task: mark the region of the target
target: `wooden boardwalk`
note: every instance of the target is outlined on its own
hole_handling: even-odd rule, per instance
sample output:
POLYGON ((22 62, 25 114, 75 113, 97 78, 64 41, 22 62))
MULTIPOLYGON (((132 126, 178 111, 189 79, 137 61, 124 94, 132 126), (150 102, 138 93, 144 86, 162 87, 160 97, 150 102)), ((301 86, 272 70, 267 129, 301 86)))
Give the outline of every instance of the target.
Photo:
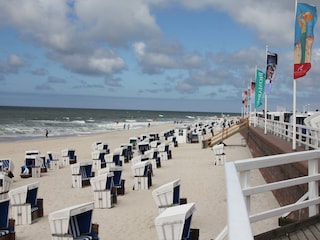
MULTIPOLYGON (((299 221, 295 221, 270 231, 258 235, 253 238, 256 240, 315 240, 320 239, 320 215, 309 218, 305 218, 299 221)), ((293 152, 292 147, 292 143, 274 135, 270 134, 265 135, 263 129, 257 128, 249 127, 249 131, 244 134, 242 133, 246 139, 250 134, 254 133, 255 138, 259 136, 260 139, 262 139, 266 147, 265 152, 256 155, 256 156, 263 155, 275 154, 288 153, 293 152)), ((288 195, 282 190, 280 194, 284 196, 280 197, 277 197, 280 204, 284 204, 284 202, 288 200, 288 195)), ((301 173, 306 173, 308 167, 303 164, 298 167, 301 173)), ((296 151, 305 151, 302 147, 297 146, 296 151)))
POLYGON ((253 238, 256 240, 315 240, 320 239, 320 215, 319 215, 312 217, 305 220, 283 226, 273 230, 258 235, 253 238))

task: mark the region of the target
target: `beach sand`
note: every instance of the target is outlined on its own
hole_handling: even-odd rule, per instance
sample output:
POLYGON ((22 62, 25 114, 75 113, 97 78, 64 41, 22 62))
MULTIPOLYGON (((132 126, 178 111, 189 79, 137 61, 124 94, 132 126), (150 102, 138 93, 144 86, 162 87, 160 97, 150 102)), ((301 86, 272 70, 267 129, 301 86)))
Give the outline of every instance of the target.
MULTIPOLYGON (((143 240, 158 239, 154 223, 154 219, 158 216, 159 212, 152 196, 152 191, 162 185, 179 178, 181 180, 180 187, 180 198, 187 198, 188 203, 195 202, 196 210, 193 216, 191 227, 200 229, 199 239, 204 240, 214 239, 227 224, 227 207, 224 166, 214 166, 214 152, 209 148, 203 149, 201 143, 190 144, 184 143, 175 148, 171 148, 173 158, 162 162, 161 168, 154 169, 154 175, 152 179, 152 187, 148 190, 133 190, 134 179, 131 170, 131 162, 123 164, 122 179, 125 179, 125 195, 117 196, 117 203, 112 209, 94 209, 92 222, 99 224, 99 235, 101 240, 123 239, 136 239, 143 240)), ((26 141, 0 142, 0 159, 9 158, 15 163, 14 180, 11 189, 33 182, 40 182, 38 198, 44 198, 44 217, 37 219, 30 225, 22 225, 16 226, 16 240, 52 239, 48 219, 49 213, 74 205, 93 201, 93 191, 91 186, 80 188, 72 188, 71 173, 70 166, 66 166, 55 171, 43 172, 40 178, 30 178, 24 179, 20 178, 20 167, 24 165, 24 155, 26 150, 38 150, 45 155, 48 151, 61 153, 62 149, 75 148, 78 162, 91 162, 91 143, 99 141, 108 143, 111 152, 121 144, 129 142, 129 138, 155 132, 160 134, 166 130, 175 129, 175 124, 169 125, 152 126, 141 129, 125 130, 95 135, 71 137, 35 139, 26 141)), ((241 135, 237 134, 224 141, 227 145, 225 151, 228 161, 252 158, 249 148, 241 146, 241 135)), ((253 209, 263 209, 269 206, 279 206, 271 194, 265 194, 252 205, 253 209)), ((260 233, 276 227, 278 223, 274 220, 254 225, 253 233, 260 233)), ((256 183, 264 182, 260 174, 256 171, 252 176, 256 183)), ((137 150, 133 156, 137 156, 137 150)))

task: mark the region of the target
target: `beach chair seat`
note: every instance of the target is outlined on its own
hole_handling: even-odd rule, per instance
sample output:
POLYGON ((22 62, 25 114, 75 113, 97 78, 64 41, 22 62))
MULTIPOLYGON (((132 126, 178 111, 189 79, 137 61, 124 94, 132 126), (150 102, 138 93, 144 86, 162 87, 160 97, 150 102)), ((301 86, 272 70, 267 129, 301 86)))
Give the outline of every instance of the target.
POLYGON ((31 224, 34 220, 43 216, 43 198, 37 198, 38 189, 39 183, 35 182, 36 183, 31 183, 21 187, 10 190, 9 195, 11 203, 11 212, 12 216, 15 220, 17 225, 26 224, 31 224))
POLYGON ((214 165, 223 165, 225 163, 226 157, 226 156, 224 152, 224 144, 222 143, 223 144, 219 144, 212 147, 213 152, 214 150, 215 158, 214 165))

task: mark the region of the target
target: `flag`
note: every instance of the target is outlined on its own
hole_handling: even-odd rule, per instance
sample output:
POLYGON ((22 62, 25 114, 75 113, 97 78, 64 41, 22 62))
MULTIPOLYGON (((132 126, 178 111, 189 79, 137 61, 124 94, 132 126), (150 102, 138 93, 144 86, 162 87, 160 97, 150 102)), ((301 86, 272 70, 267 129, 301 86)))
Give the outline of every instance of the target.
POLYGON ((267 60, 266 75, 265 92, 267 95, 271 94, 272 82, 276 79, 277 57, 278 59, 278 57, 276 53, 267 52, 267 60))
POLYGON ((314 34, 313 32, 314 26, 317 20, 317 10, 315 6, 309 4, 303 3, 297 3, 295 21, 295 28, 294 51, 294 79, 296 79, 305 76, 307 72, 311 69, 311 57, 312 47, 314 39, 314 34))
POLYGON ((262 104, 262 99, 264 91, 265 85, 265 73, 262 71, 257 69, 256 71, 256 75, 255 92, 255 108, 257 108, 261 106, 262 104))
POLYGON ((252 104, 254 100, 255 102, 255 85, 256 83, 255 82, 251 82, 251 84, 250 89, 251 87, 250 91, 251 95, 250 101, 251 99, 251 102, 252 104))
POLYGON ((242 103, 246 108, 248 105, 248 91, 246 90, 245 89, 242 95, 242 103))

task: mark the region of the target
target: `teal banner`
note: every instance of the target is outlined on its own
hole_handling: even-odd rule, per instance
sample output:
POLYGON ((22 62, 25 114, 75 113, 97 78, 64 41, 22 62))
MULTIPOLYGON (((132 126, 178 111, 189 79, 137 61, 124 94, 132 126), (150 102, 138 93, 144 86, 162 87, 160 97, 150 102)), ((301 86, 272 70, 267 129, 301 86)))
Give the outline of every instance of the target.
POLYGON ((256 76, 255 93, 255 108, 257 108, 261 106, 262 104, 262 98, 264 93, 265 83, 265 73, 262 71, 257 69, 256 72, 256 76))

